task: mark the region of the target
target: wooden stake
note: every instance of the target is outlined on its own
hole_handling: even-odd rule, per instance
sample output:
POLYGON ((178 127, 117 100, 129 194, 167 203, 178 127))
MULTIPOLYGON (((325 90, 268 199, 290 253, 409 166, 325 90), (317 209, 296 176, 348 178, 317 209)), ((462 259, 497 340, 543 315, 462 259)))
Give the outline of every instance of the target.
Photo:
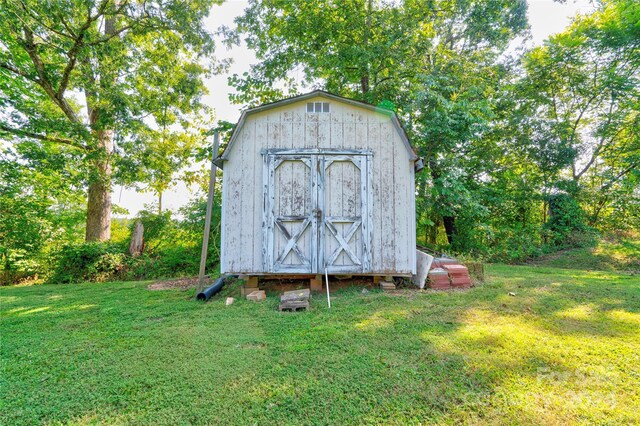
POLYGON ((204 289, 204 283, 205 269, 208 251, 208 247, 210 231, 211 220, 215 186, 217 168, 213 161, 218 157, 219 143, 219 134, 217 131, 214 135, 214 147, 212 155, 208 197, 205 220, 205 224, 202 247, 199 273, 198 286, 196 294, 200 292, 204 289))

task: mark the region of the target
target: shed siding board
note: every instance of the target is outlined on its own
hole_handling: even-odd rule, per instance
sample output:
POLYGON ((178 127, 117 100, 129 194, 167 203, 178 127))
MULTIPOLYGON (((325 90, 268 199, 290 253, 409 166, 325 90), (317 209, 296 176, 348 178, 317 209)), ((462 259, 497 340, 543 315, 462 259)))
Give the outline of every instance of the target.
MULTIPOLYGON (((254 205, 258 206, 253 213, 253 227, 251 230, 254 236, 254 243, 253 250, 255 258, 253 260, 253 271, 260 270, 263 268, 262 246, 262 228, 263 218, 262 214, 265 201, 263 197, 263 181, 265 174, 263 167, 263 159, 260 153, 264 146, 256 141, 264 141, 267 137, 267 123, 263 120, 250 120, 248 124, 253 123, 253 130, 252 137, 248 138, 254 149, 254 158, 253 156, 255 171, 253 185, 247 188, 252 190, 256 201, 254 205)), ((236 224, 236 227, 243 226, 243 224, 236 224)))
MULTIPOLYGON (((250 126, 245 134, 244 141, 241 148, 241 167, 242 173, 240 177, 241 185, 241 206, 240 211, 241 223, 247 222, 253 224, 253 190, 254 179, 245 179, 245 176, 252 176, 253 172, 251 161, 252 154, 251 150, 253 147, 250 126)), ((241 247, 239 272, 243 272, 251 270, 253 266, 253 251, 254 235, 252 232, 252 226, 241 227, 240 234, 240 246, 241 247)))
MULTIPOLYGON (((410 274, 415 272, 415 226, 414 173, 410 155, 389 116, 332 100, 330 113, 306 113, 306 102, 326 102, 327 98, 319 97, 248 115, 237 137, 237 142, 231 148, 224 166, 222 239, 223 243, 221 259, 223 272, 264 274, 263 257, 263 165, 262 150, 275 148, 330 149, 362 149, 374 152, 371 160, 372 176, 369 212, 371 216, 371 273, 387 273, 410 274)), ((352 168, 338 167, 333 172, 353 178, 354 183, 360 179, 352 168)), ((299 174, 302 181, 310 179, 302 169, 294 171, 289 164, 288 175, 299 174)), ((276 202, 293 204, 293 198, 301 195, 296 192, 276 202)), ((325 189, 346 194, 350 192, 350 188, 340 186, 325 189)), ((350 202, 342 197, 342 210, 351 211, 350 202)), ((348 255, 341 253, 338 264, 349 263, 348 255)), ((304 253, 310 251, 306 239, 300 243, 304 253)), ((336 248, 335 240, 330 242, 331 250, 336 248)), ((332 202, 337 202, 338 197, 331 197, 332 202)))
POLYGON ((317 128, 317 135, 318 140, 317 145, 320 146, 331 146, 331 142, 330 135, 331 132, 330 127, 330 114, 321 113, 316 115, 318 119, 317 128))
POLYGON ((239 137, 239 143, 232 146, 229 159, 225 164, 223 183, 225 195, 223 200, 224 218, 224 232, 225 236, 223 249, 225 252, 224 259, 225 263, 222 269, 226 272, 236 272, 237 261, 240 255, 239 236, 234 224, 238 223, 241 219, 238 205, 238 201, 240 197, 240 186, 239 174, 241 171, 241 159, 239 154, 240 146, 245 142, 243 138, 246 127, 239 137))
POLYGON ((379 168, 380 194, 379 204, 380 206, 380 219, 379 230, 381 238, 381 261, 380 268, 384 271, 394 271, 394 258, 396 254, 394 251, 395 244, 394 213, 394 205, 396 189, 393 183, 393 143, 391 139, 392 135, 386 122, 381 125, 380 150, 379 148, 380 164, 379 168))
MULTIPOLYGON (((371 200, 380 200, 380 183, 381 175, 379 172, 381 166, 380 143, 380 123, 376 121, 372 120, 369 130, 368 147, 375 153, 371 160, 373 171, 372 175, 371 196, 371 200)), ((372 241, 372 267, 377 271, 382 263, 381 238, 381 223, 382 205, 373 203, 375 204, 370 206, 372 221, 371 227, 372 241)))
POLYGON ((225 204, 224 200, 228 200, 228 186, 226 183, 226 176, 224 172, 220 181, 222 184, 222 196, 223 204, 221 210, 221 242, 220 261, 221 275, 229 272, 226 258, 225 243, 227 239, 226 225, 227 221, 226 219, 227 215, 225 211, 225 204))
MULTIPOLYGON (((251 184, 246 188, 250 189, 253 196, 253 210, 249 219, 252 224, 251 231, 253 236, 252 249, 253 256, 251 260, 251 270, 254 271, 262 268, 262 235, 260 231, 262 228, 263 194, 262 188, 263 170, 263 160, 260 154, 261 147, 256 142, 257 123, 254 121, 249 123, 247 131, 251 134, 248 138, 248 142, 251 146, 251 155, 253 167, 253 178, 251 184), (261 213, 256 215, 256 211, 261 213)), ((251 252, 250 248, 247 252, 251 252)))

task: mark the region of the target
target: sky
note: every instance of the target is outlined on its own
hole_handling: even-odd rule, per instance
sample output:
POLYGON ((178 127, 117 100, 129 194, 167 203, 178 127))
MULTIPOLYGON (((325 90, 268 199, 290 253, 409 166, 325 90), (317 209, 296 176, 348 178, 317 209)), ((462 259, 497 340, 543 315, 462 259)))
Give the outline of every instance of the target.
MULTIPOLYGON (((592 9, 591 0, 567 0, 564 4, 549 0, 528 0, 528 14, 532 38, 527 42, 527 46, 541 45, 547 37, 563 30, 577 13, 587 13, 592 9)), ((228 49, 220 44, 217 53, 218 58, 231 58, 233 62, 226 74, 215 76, 205 82, 210 93, 204 98, 206 103, 215 110, 217 119, 235 122, 239 119, 241 111, 238 105, 232 105, 228 98, 231 89, 227 84, 227 76, 234 74, 241 74, 249 69, 250 65, 256 62, 255 54, 243 45, 228 49)), ((242 14, 247 5, 247 1, 239 0, 232 0, 212 8, 211 13, 205 22, 206 28, 214 34, 221 25, 232 27, 234 18, 242 14)), ((116 186, 113 193, 113 203, 128 210, 128 216, 133 217, 148 204, 155 201, 155 196, 150 193, 140 193, 133 189, 116 186)), ((197 194, 180 182, 174 189, 163 194, 163 208, 175 211, 186 203, 197 194)))

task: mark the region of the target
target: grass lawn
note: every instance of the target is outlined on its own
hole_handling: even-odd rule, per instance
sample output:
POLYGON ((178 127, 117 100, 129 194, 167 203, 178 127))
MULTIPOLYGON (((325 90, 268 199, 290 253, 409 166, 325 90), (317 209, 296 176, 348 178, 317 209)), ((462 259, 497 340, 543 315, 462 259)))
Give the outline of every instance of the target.
POLYGON ((529 262, 529 264, 568 269, 595 270, 610 271, 634 271, 640 275, 640 236, 630 237, 612 237, 600 240, 594 247, 589 247, 572 249, 540 257, 529 262))
POLYGON ((337 292, 330 311, 321 296, 314 299, 310 313, 278 314, 276 296, 260 304, 240 300, 227 308, 220 296, 205 304, 189 300, 190 293, 177 290, 149 291, 143 282, 0 288, 1 373, 0 378, 0 424, 70 423, 75 424, 307 424, 382 423, 387 424, 450 423, 553 424, 577 423, 620 424, 640 423, 640 277, 626 274, 541 267, 540 266, 489 266, 488 283, 464 292, 408 292, 394 296, 374 291, 363 295, 357 288, 337 292))

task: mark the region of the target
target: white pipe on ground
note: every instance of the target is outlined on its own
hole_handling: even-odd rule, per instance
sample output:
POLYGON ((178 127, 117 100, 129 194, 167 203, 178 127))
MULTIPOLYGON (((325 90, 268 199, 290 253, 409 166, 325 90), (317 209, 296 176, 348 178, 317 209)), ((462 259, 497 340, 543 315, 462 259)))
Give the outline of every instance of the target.
POLYGON ((329 284, 327 268, 325 266, 325 273, 326 287, 327 297, 328 307, 330 310, 331 306, 329 289, 329 284))

